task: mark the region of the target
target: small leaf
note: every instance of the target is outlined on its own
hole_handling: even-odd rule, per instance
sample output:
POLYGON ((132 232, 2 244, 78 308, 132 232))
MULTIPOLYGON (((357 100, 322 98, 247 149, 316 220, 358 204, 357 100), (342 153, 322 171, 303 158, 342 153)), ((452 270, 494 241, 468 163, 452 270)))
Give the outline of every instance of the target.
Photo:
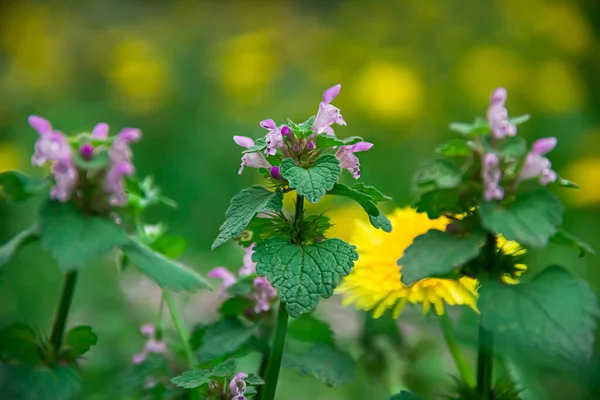
POLYGON ((380 212, 380 213, 377 217, 369 216, 369 219, 373 227, 377 229, 381 229, 387 233, 391 233, 393 228, 391 222, 384 214, 385 213, 380 212))
POLYGON ((214 376, 224 378, 230 377, 236 374, 237 366, 237 362, 233 359, 229 359, 219 364, 213 368, 211 376, 214 376))
POLYGON ((125 244, 128 240, 127 235, 123 229, 108 219, 96 216, 84 215, 71 204, 50 201, 44 204, 40 211, 40 229, 42 246, 47 250, 51 251, 57 263, 64 271, 68 271, 80 268, 116 247, 125 244))
POLYGON ((305 121, 299 124, 298 123, 298 127, 301 131, 305 132, 309 132, 312 133, 312 127, 314 123, 315 119, 315 116, 312 116, 305 121))
POLYGON ((0 330, 0 360, 5 361, 20 361, 32 364, 39 362, 40 358, 39 353, 39 348, 37 335, 33 329, 26 325, 21 323, 15 323, 0 330))
POLYGON ((320 380, 329 386, 339 386, 354 379, 356 364, 352 357, 347 353, 330 345, 322 343, 311 344, 307 350, 305 345, 294 350, 294 346, 288 345, 283 355, 282 365, 295 370, 301 374, 314 377, 320 380))
POLYGON ((319 342, 334 345, 334 339, 333 332, 328 324, 315 318, 312 314, 304 314, 292 321, 288 328, 287 334, 289 338, 305 342, 319 342))
POLYGON ((128 258, 130 263, 147 276, 156 282, 161 287, 175 291, 206 289, 211 288, 204 278, 192 270, 180 263, 154 251, 135 237, 131 237, 128 243, 122 246, 121 249, 128 258))
POLYGON ((14 236, 11 240, 0 247, 0 268, 9 262, 15 254, 18 249, 27 244, 39 239, 39 227, 37 222, 28 228, 14 236))
POLYGON ((485 119, 479 117, 472 123, 468 123, 454 122, 449 125, 450 130, 461 134, 470 137, 480 136, 488 133, 490 130, 488 123, 485 119))
POLYGON ((415 183, 419 186, 425 186, 432 185, 440 189, 447 189, 456 187, 461 181, 463 173, 449 161, 444 159, 436 159, 426 164, 418 170, 415 176, 415 183))
POLYGON ((459 215, 469 210, 470 207, 464 203, 457 188, 452 189, 435 189, 422 194, 416 203, 417 213, 426 212, 430 219, 437 219, 445 213, 459 215))
POLYGON ((171 259, 175 259, 181 255, 185 250, 187 246, 188 242, 184 237, 176 236, 163 236, 154 241, 151 246, 153 249, 171 259))
POLYGON ((315 142, 316 142, 316 147, 319 148, 333 147, 353 145, 364 140, 360 137, 354 136, 344 139, 339 139, 333 136, 325 134, 317 135, 315 142))
POLYGON ((468 146, 466 141, 463 139, 453 139, 436 148, 435 151, 439 154, 450 156, 471 156, 473 153, 472 149, 468 146))
POLYGON ((550 238, 550 242, 555 244, 573 248, 577 249, 579 252, 579 256, 582 257, 586 255, 596 255, 595 250, 588 244, 582 241, 578 238, 562 229, 558 229, 555 235, 550 238))
POLYGON ((539 248, 545 247, 548 243, 549 238, 553 236, 562 222, 563 206, 553 194, 543 189, 518 195, 516 200, 506 205, 495 202, 480 201, 479 211, 483 226, 495 233, 503 235, 507 240, 514 240, 521 244, 539 248))
POLYGON ((312 203, 317 203, 328 191, 332 189, 339 179, 339 175, 341 171, 339 162, 334 155, 323 155, 317 159, 311 167, 305 169, 296 165, 294 160, 290 159, 284 159, 280 166, 280 172, 283 177, 289 181, 290 188, 295 189, 299 195, 305 196, 308 201, 312 203))
POLYGON ((292 131, 295 136, 299 138, 305 138, 313 133, 312 128, 313 123, 314 125, 315 116, 312 116, 307 120, 299 124, 295 123, 288 118, 288 125, 292 131))
POLYGON ((98 337, 92 330, 91 326, 85 326, 81 325, 73 328, 66 334, 64 339, 65 345, 70 346, 73 356, 80 356, 88 352, 92 346, 96 345, 98 337))
POLYGON ((282 210, 283 204, 283 192, 278 188, 274 193, 261 186, 254 185, 241 191, 231 199, 230 205, 226 212, 226 220, 219 229, 220 231, 211 248, 213 250, 228 241, 241 235, 257 213, 272 211, 278 212, 282 210))
POLYGON ((504 139, 500 148, 497 154, 502 158, 512 160, 520 160, 527 152, 527 145, 526 140, 519 136, 515 136, 513 137, 508 137, 504 139))
POLYGON ((74 400, 79 398, 81 390, 81 382, 75 371, 69 367, 63 366, 56 366, 51 368, 46 366, 34 366, 25 364, 7 365, 0 364, 0 392, 2 395, 2 399, 10 400, 14 399, 23 400, 74 400))
POLYGON ((331 190, 326 193, 329 195, 334 195, 343 196, 348 198, 354 201, 360 205, 365 211, 369 215, 375 217, 379 216, 379 210, 376 205, 372 200, 370 196, 359 191, 352 189, 347 186, 342 184, 336 183, 331 190))
POLYGON ((363 193, 371 197, 373 202, 379 203, 377 202, 389 201, 393 198, 384 194, 373 186, 367 186, 363 183, 357 183, 351 188, 363 193))
POLYGON ((255 145, 248 148, 241 152, 244 154, 258 152, 265 150, 267 146, 265 137, 262 137, 255 140, 255 145))
POLYGON ((563 178, 559 177, 558 177, 556 181, 557 184, 563 187, 575 189, 579 189, 580 187, 578 184, 563 178))
POLYGON ((485 233, 481 231, 473 231, 469 237, 457 237, 442 231, 432 229, 424 234, 417 236, 412 243, 404 252, 403 257, 398 260, 398 265, 402 267, 402 282, 408 285, 425 278, 448 273, 460 267, 478 255, 486 240, 485 233))
POLYGON ((245 345, 253 337, 256 327, 250 327, 243 325, 237 317, 229 317, 220 320, 214 324, 208 327, 203 337, 202 343, 199 349, 199 356, 202 362, 206 362, 218 357, 222 357, 234 353, 245 345))
POLYGON ((235 316, 244 314, 245 310, 249 309, 253 307, 253 301, 249 299, 242 297, 233 297, 223 302, 219 309, 219 313, 224 316, 235 316))
POLYGON ((208 384, 211 380, 210 378, 211 374, 211 370, 190 370, 192 371, 187 371, 180 375, 171 379, 171 382, 177 386, 187 389, 192 389, 200 387, 208 384))
POLYGON ((420 400, 417 396, 410 392, 406 391, 401 391, 401 392, 392 396, 391 396, 389 400, 420 400))
POLYGON ((11 201, 17 203, 27 200, 48 186, 48 180, 30 177, 18 171, 8 171, 0 173, 0 195, 7 197, 11 201))
POLYGON ((307 245, 296 245, 289 242, 285 237, 272 237, 255 246, 252 260, 257 263, 256 272, 261 276, 267 276, 272 285, 279 290, 279 298, 285 303, 288 313, 294 318, 313 310, 317 305, 320 299, 331 297, 341 278, 349 274, 355 262, 359 258, 355 247, 339 239, 328 239, 318 243, 307 245))
POLYGON ((516 125, 522 124, 530 119, 530 115, 529 114, 525 114, 525 115, 518 116, 509 118, 509 122, 516 125))
POLYGON ((249 376, 245 379, 244 380, 247 385, 256 386, 264 385, 266 383, 265 382, 262 378, 257 375, 253 374, 249 374, 249 376))
POLYGON ((482 283, 478 305, 482 315, 482 323, 485 328, 494 332, 497 340, 528 347, 534 347, 545 353, 555 354, 581 361, 588 360, 592 354, 596 324, 595 320, 600 314, 595 295, 584 280, 571 274, 562 267, 551 266, 535 277, 531 282, 513 285, 490 281, 482 283))

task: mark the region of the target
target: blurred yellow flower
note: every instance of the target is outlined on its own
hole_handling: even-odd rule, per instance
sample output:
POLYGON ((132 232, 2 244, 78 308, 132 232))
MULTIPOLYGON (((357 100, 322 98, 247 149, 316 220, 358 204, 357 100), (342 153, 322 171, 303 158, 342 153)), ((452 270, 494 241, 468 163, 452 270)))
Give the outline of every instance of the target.
POLYGON ((572 65, 558 60, 552 60, 536 66, 536 73, 531 75, 533 79, 528 82, 530 87, 527 93, 532 97, 532 101, 543 110, 550 113, 557 113, 566 112, 580 107, 585 101, 585 95, 582 81, 577 72, 572 65))
POLYGON ((26 156, 23 153, 20 148, 10 143, 0 143, 0 172, 19 169, 21 167, 26 156))
MULTIPOLYGON (((545 4, 540 8, 536 18, 531 18, 527 17, 527 23, 533 25, 533 29, 546 36, 551 38, 566 52, 574 54, 583 54, 588 51, 593 42, 593 34, 587 19, 577 7, 567 2, 560 2, 554 3, 550 2, 545 4)), ((515 14, 514 10, 511 10, 513 16, 515 14)))
POLYGON ((565 177, 579 184, 581 188, 577 190, 569 190, 564 193, 570 203, 578 205, 591 205, 600 203, 600 174, 597 172, 600 171, 600 158, 594 157, 592 158, 584 158, 573 161, 566 169, 565 173, 565 177))

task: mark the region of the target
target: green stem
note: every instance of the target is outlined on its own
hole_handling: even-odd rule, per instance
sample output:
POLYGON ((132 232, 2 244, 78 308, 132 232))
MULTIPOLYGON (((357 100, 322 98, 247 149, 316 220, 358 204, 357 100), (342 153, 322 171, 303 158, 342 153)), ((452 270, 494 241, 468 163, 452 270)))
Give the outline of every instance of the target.
MULTIPOLYGON (((265 378, 269 360, 270 358, 270 351, 269 349, 265 349, 261 356, 261 359, 259 367, 258 374, 261 378, 265 378)), ((256 388, 257 392, 255 398, 257 399, 261 399, 263 390, 262 390, 264 385, 261 385, 256 388)))
POLYGON ((264 377, 266 384, 262 398, 262 400, 274 400, 276 391, 283 353, 283 349, 284 345, 287 328, 288 318, 288 314, 286 310, 286 306, 284 302, 280 302, 277 318, 277 323, 271 352, 264 377))
POLYGON ((186 356, 188 363, 189 369, 194 369, 197 364, 196 358, 191 348, 188 336, 186 331, 184 327, 180 316, 177 309, 173 296, 167 290, 163 289, 163 296, 166 304, 169 309, 170 314, 183 346, 186 356))
POLYGON ((77 271, 72 271, 67 273, 65 277, 61 296, 59 305, 53 326, 50 341, 53 347, 55 354, 58 354, 63 340, 64 332, 75 288, 77 277, 77 271))
POLYGON ((440 323, 442 332, 447 345, 453 358, 462 380, 471 387, 475 387, 476 384, 473 372, 466 359, 461 349, 457 339, 452 320, 447 314, 442 314, 440 317, 440 323))

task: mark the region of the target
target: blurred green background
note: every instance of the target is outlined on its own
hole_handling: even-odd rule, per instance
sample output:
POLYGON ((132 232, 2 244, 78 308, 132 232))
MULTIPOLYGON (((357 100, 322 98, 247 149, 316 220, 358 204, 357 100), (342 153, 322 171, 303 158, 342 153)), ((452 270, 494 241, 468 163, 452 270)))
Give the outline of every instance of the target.
MULTIPOLYGON (((396 207, 411 202, 410 179, 419 162, 433 155, 434 146, 450 136, 447 123, 485 115, 491 90, 504 85, 509 91, 508 110, 514 116, 530 112, 532 120, 518 129, 529 140, 556 135, 560 146, 550 154, 557 173, 582 185, 578 191, 558 190, 566 205, 565 228, 600 249, 600 24, 600 3, 595 0, 581 1, 524 0, 419 2, 415 1, 145 1, 141 0, 31 1, 2 1, 0 5, 0 170, 19 169, 40 175, 29 163, 36 134, 26 123, 30 113, 48 118, 56 128, 70 134, 91 130, 95 122, 106 121, 115 131, 126 126, 141 127, 144 137, 134 148, 138 175, 153 175, 166 194, 179 202, 179 210, 156 209, 148 218, 168 223, 172 232, 190 239, 184 260, 204 273, 218 264, 238 269, 243 252, 230 244, 212 254, 209 249, 231 196, 258 179, 251 169, 238 177, 239 149, 232 140, 232 135, 263 136, 258 121, 270 117, 281 123, 288 117, 301 121, 316 113, 323 89, 342 82, 342 94, 335 100, 349 126, 335 129, 339 136, 359 135, 376 144, 371 151, 361 155, 362 179, 393 196, 396 207)), ((101 339, 84 364, 85 398, 103 399, 111 382, 129 365, 131 356, 140 350, 144 340, 138 331, 139 324, 154 321, 160 290, 132 270, 120 275, 110 258, 82 271, 71 322, 92 324, 101 339)), ((430 399, 445 388, 454 370, 433 317, 423 318, 417 309, 409 310, 399 319, 404 357, 394 355, 381 393, 362 371, 353 385, 336 389, 286 371, 278 393, 280 399, 376 399, 392 390, 409 387, 430 399)), ((31 245, 0 274, 0 327, 19 319, 47 332, 57 303, 62 276, 39 245, 31 245)), ((540 362, 529 369, 548 399, 600 399, 600 347, 589 365, 575 366, 565 361, 540 362)), ((357 358, 394 345, 382 337, 365 347, 359 339, 364 333, 363 315, 341 307, 337 296, 321 304, 318 314, 331 320, 339 340, 346 342, 357 358)), ((530 252, 528 263, 532 270, 558 262, 589 281, 596 291, 600 291, 599 258, 579 259, 573 251, 551 246, 546 253, 530 252)), ((4 242, 32 221, 36 200, 18 208, 0 202, 0 242, 4 242)), ((218 302, 214 292, 180 296, 189 326, 214 318, 218 302)), ((325 209, 343 207, 334 213, 335 235, 346 236, 360 212, 343 202, 324 204, 325 209)), ((462 331, 474 333, 473 320, 456 315, 462 331)))

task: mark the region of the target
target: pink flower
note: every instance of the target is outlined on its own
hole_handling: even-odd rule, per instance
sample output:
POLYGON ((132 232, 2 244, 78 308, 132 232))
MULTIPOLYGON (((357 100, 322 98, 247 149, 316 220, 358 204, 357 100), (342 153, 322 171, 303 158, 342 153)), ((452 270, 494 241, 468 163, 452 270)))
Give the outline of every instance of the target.
POLYGON ((109 196, 109 203, 112 205, 125 205, 127 202, 127 198, 124 186, 124 177, 132 175, 134 172, 134 165, 127 161, 120 161, 113 165, 107 173, 104 187, 109 196))
POLYGON ((557 177, 556 172, 551 169, 551 162, 544 155, 554 149, 557 144, 557 139, 553 137, 539 139, 533 144, 531 152, 528 153, 526 157, 525 162, 519 174, 518 180, 527 180, 539 177, 541 185, 545 185, 555 181, 557 177))
POLYGON ((320 104, 318 112, 313 125, 313 131, 318 134, 323 133, 334 135, 334 131, 331 127, 334 123, 340 125, 347 125, 338 108, 330 104, 337 96, 341 89, 341 85, 338 84, 329 88, 324 92, 322 101, 320 104))
POLYGON ((265 154, 270 155, 276 155, 276 148, 281 148, 284 146, 283 137, 281 130, 280 130, 272 119, 268 119, 260 122, 260 126, 265 129, 269 131, 266 136, 267 149, 265 150, 265 154))
POLYGON ((277 297, 277 293, 269 281, 266 277, 256 277, 253 282, 254 291, 252 296, 255 301, 254 311, 257 313, 266 312, 270 310, 272 301, 277 297))
POLYGON ((256 264, 252 260, 252 255, 254 251, 254 243, 245 249, 245 253, 243 257, 243 264, 239 271, 239 276, 247 276, 256 273, 256 264))
POLYGON ((504 190, 499 185, 501 178, 501 171, 499 165, 499 160, 496 154, 488 153, 484 155, 482 162, 482 168, 481 175, 484 185, 484 197, 486 201, 497 200, 501 200, 504 196, 504 190))
POLYGON ((141 353, 136 354, 132 357, 132 361, 134 364, 138 364, 146 360, 147 356, 150 354, 166 354, 168 349, 166 343, 161 340, 157 340, 155 336, 156 334, 156 330, 154 326, 149 324, 145 324, 140 328, 141 333, 148 338, 141 353))
MULTIPOLYGON (((124 188, 124 178, 133 174, 135 170, 132 161, 132 153, 130 144, 139 140, 141 136, 141 130, 133 128, 124 128, 118 134, 113 143, 109 153, 111 164, 109 167, 104 187, 109 197, 109 204, 116 206, 121 206, 127 204, 127 198, 124 188)), ((95 134, 97 138, 105 138, 108 133, 108 125, 100 123, 94 129, 93 135, 95 134)))
POLYGON ((246 400, 244 394, 246 390, 246 384, 244 379, 248 378, 248 374, 244 373, 245 372, 240 372, 234 376, 230 383, 230 392, 232 400, 246 400))
POLYGON ((213 269, 208 273, 209 277, 218 279, 222 279, 221 289, 220 293, 220 297, 223 298, 227 297, 226 289, 236 283, 237 279, 235 275, 224 267, 217 267, 213 269))
POLYGON ((338 160, 339 160, 341 168, 346 169, 352 174, 355 179, 359 179, 360 175, 360 163, 358 157, 353 153, 360 152, 369 150, 373 145, 372 143, 364 142, 359 142, 355 144, 350 146, 341 146, 338 150, 335 155, 338 160))
MULTIPOLYGON (((242 162, 239 169, 238 174, 242 174, 244 166, 247 166, 253 168, 262 168, 269 169, 272 167, 271 165, 262 154, 258 152, 248 153, 242 156, 242 162)), ((251 138, 243 136, 234 136, 233 138, 236 144, 242 147, 247 148, 254 146, 254 142, 251 138)))
POLYGON ((507 90, 501 87, 496 89, 492 94, 490 105, 487 112, 487 117, 493 137, 497 139, 502 139, 508 136, 515 136, 517 131, 516 126, 508 121, 508 112, 505 106, 505 104, 507 97, 507 90))
POLYGON ((109 128, 108 124, 104 123, 100 123, 96 124, 92 131, 92 134, 91 134, 93 138, 103 140, 107 139, 109 130, 109 128))

